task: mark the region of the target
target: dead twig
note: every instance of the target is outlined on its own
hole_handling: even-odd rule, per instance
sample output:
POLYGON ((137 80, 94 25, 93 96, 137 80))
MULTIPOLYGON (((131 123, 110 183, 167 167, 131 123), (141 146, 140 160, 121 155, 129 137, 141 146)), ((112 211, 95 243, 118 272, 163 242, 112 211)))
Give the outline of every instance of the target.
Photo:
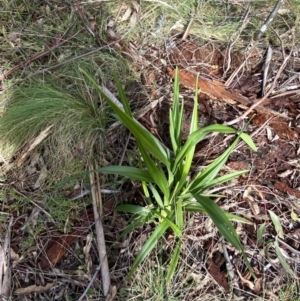
POLYGON ((102 201, 100 189, 100 184, 99 177, 90 171, 97 169, 99 167, 95 164, 95 169, 90 162, 89 168, 90 172, 90 182, 92 194, 93 209, 95 222, 95 227, 96 231, 97 241, 101 271, 103 291, 104 296, 108 296, 110 289, 111 284, 110 283, 109 269, 105 242, 104 231, 102 221, 102 201))
POLYGON ((267 29, 270 23, 271 23, 278 12, 280 8, 284 1, 285 0, 278 0, 274 8, 259 30, 255 35, 254 37, 254 41, 258 41, 265 32, 267 29))
POLYGON ((182 38, 182 41, 186 40, 186 39, 189 34, 194 21, 194 19, 192 16, 187 27, 182 38))
POLYGON ((276 98, 277 98, 293 94, 297 94, 300 93, 300 89, 295 89, 297 90, 293 90, 285 92, 284 92, 280 94, 275 95, 270 97, 271 99, 276 98))
POLYGON ((242 32, 246 26, 249 22, 249 21, 250 5, 249 5, 247 9, 243 18, 242 24, 241 26, 235 35, 235 36, 232 42, 231 42, 227 51, 227 67, 223 75, 223 78, 225 78, 228 71, 229 71, 231 64, 231 52, 233 48, 233 47, 238 40, 242 32))
MULTIPOLYGON (((231 75, 227 80, 224 85, 225 85, 226 88, 228 88, 234 79, 240 71, 245 65, 247 61, 251 56, 252 55, 251 50, 253 49, 253 45, 249 45, 251 46, 248 46, 249 50, 249 52, 245 59, 240 65, 231 75)), ((246 51, 247 53, 247 48, 246 51)))
POLYGON ((0 249, 0 296, 2 296, 9 299, 11 287, 11 270, 9 265, 10 263, 10 242, 11 230, 13 222, 13 217, 11 217, 7 230, 5 239, 3 245, 0 249))
POLYGON ((263 72, 262 89, 262 96, 264 96, 266 92, 266 85, 268 73, 273 53, 272 47, 269 44, 267 51, 264 64, 263 72))
POLYGON ((11 163, 9 163, 5 166, 2 168, 1 175, 3 175, 16 166, 19 167, 23 164, 26 159, 30 154, 43 140, 49 136, 51 132, 51 127, 52 129, 53 125, 50 125, 44 130, 35 138, 28 143, 28 145, 18 157, 16 160, 11 163))
POLYGON ((291 52, 289 55, 285 57, 283 62, 275 77, 271 87, 264 97, 263 97, 259 100, 258 100, 246 111, 240 116, 237 118, 229 122, 227 122, 224 124, 231 125, 232 125, 239 122, 243 119, 247 117, 254 109, 262 104, 268 97, 271 94, 277 83, 278 79, 282 73, 287 63, 291 56, 291 52))

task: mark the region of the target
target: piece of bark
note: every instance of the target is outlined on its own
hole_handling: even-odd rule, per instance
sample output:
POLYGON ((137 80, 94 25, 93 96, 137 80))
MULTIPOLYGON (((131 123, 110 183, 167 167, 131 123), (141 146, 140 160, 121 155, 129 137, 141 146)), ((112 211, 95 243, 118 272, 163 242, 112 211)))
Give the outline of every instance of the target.
MULTIPOLYGON (((244 110, 248 110, 252 104, 249 99, 245 97, 235 90, 227 90, 224 84, 218 80, 212 79, 208 80, 208 79, 198 75, 198 88, 199 92, 205 94, 210 98, 214 100, 224 101, 225 102, 238 107, 244 110)), ((196 86, 197 75, 189 71, 185 70, 179 70, 179 80, 182 85, 187 88, 194 90, 196 86)), ((261 106, 257 106, 255 110, 262 113, 267 113, 287 119, 290 118, 272 110, 261 106)), ((167 72, 170 77, 175 78, 175 70, 170 67, 167 67, 167 72)))
POLYGON ((274 185, 274 189, 275 188, 280 191, 296 197, 299 198, 300 198, 300 191, 297 190, 289 187, 288 185, 282 182, 276 181, 274 185))

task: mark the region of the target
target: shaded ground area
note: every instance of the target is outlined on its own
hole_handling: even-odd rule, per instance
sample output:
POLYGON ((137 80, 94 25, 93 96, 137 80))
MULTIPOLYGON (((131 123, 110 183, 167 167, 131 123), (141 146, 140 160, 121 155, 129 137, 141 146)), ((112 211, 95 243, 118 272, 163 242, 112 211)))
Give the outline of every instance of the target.
MULTIPOLYGON (((184 41, 178 32, 158 46, 141 45, 132 41, 124 42, 111 29, 106 40, 102 39, 97 42, 128 57, 133 71, 140 74, 140 78, 130 84, 126 90, 132 104, 137 104, 136 113, 140 122, 168 146, 168 114, 172 97, 174 70, 178 66, 180 77, 180 92, 185 102, 185 124, 188 131, 193 104, 194 90, 197 79, 199 90, 199 126, 217 123, 228 123, 251 134, 258 148, 258 152, 254 153, 241 143, 233 153, 222 172, 249 169, 250 173, 211 192, 223 195, 215 201, 224 209, 248 219, 250 224, 242 225, 236 222, 236 227, 257 276, 256 280, 251 277, 237 252, 221 238, 210 220, 200 214, 188 216, 180 267, 172 288, 173 292, 164 291, 162 300, 168 300, 170 294, 177 300, 197 300, 253 300, 263 297, 269 300, 284 300, 280 295, 280 290, 287 285, 297 286, 292 274, 299 278, 300 248, 299 244, 300 180, 300 149, 299 144, 300 124, 299 72, 300 67, 299 46, 287 47, 273 47, 270 65, 266 65, 267 47, 254 43, 244 51, 234 50, 215 43, 206 43, 190 34, 184 41), (269 209, 279 217, 283 232, 279 236, 270 217, 269 209), (236 119, 266 95, 264 101, 250 111, 245 118, 236 119), (262 240, 258 240, 257 231, 265 223, 266 230, 262 240), (278 247, 289 266, 284 268, 278 257, 278 247)), ((45 164, 43 160, 48 149, 41 149, 39 154, 27 161, 24 175, 15 169, 8 168, 2 163, 7 179, 0 184, 11 188, 3 193, 1 229, 7 231, 7 239, 10 243, 11 281, 16 300, 77 300, 92 283, 83 300, 102 300, 100 289, 101 280, 99 275, 92 281, 92 277, 97 271, 99 260, 96 244, 92 242, 94 218, 89 199, 90 191, 87 182, 58 191, 61 199, 54 193, 46 202, 37 192, 45 164)), ((133 288, 133 283, 124 281, 131 263, 155 226, 148 225, 131 233, 116 244, 116 238, 128 223, 129 217, 112 211, 116 204, 125 203, 145 204, 141 189, 136 183, 122 182, 117 192, 107 195, 103 193, 105 235, 108 249, 112 284, 118 288, 117 300, 127 300, 127 291, 133 288)), ((174 243, 174 236, 170 232, 158 249, 156 255, 149 259, 136 276, 146 284, 142 297, 137 295, 136 300, 150 300, 151 293, 157 289, 164 290, 164 284, 159 285, 160 274, 153 276, 154 280, 147 273, 147 266, 157 266, 157 270, 162 270, 174 243)), ((214 135, 197 146, 193 167, 195 172, 204 168, 229 145, 232 138, 221 135, 214 135)), ((117 152, 120 158, 124 153, 123 162, 137 163, 133 139, 120 125, 106 132, 111 148, 127 150, 117 152)), ((76 151, 79 158, 83 158, 79 146, 76 151)), ((31 62, 45 58, 43 53, 31 62)), ((21 157, 16 153, 13 161, 21 157)))

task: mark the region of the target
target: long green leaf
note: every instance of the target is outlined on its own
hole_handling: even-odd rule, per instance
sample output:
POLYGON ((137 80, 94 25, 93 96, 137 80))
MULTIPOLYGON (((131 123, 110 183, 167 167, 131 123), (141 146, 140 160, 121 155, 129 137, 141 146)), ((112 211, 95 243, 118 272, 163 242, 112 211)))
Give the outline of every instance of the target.
POLYGON ((128 234, 129 233, 135 229, 144 225, 152 220, 152 216, 149 214, 148 216, 144 215, 138 215, 133 219, 131 220, 129 224, 116 239, 117 241, 128 234))
POLYGON ((146 257, 150 254, 153 249, 157 244, 159 240, 163 235, 169 227, 169 225, 166 220, 163 220, 161 224, 159 224, 151 235, 143 246, 141 250, 137 256, 131 267, 130 273, 129 274, 129 278, 133 275, 137 268, 146 257))
POLYGON ((239 134, 239 137, 247 143, 249 147, 255 151, 257 150, 257 149, 252 140, 250 136, 244 133, 242 133, 235 129, 225 125, 214 124, 203 128, 196 131, 190 135, 189 136, 184 145, 180 150, 177 155, 176 158, 175 167, 178 163, 178 162, 182 161, 186 154, 189 150, 192 147, 202 140, 207 134, 215 132, 219 133, 228 134, 239 134))
POLYGON ((128 204, 121 204, 123 205, 118 205, 115 209, 116 211, 120 211, 134 214, 143 215, 148 215, 150 212, 151 211, 147 208, 141 206, 128 204))
POLYGON ((195 199, 201 204, 220 232, 225 239, 229 242, 238 250, 243 254, 244 261, 252 275, 256 277, 252 268, 243 249, 242 245, 238 236, 233 226, 225 214, 216 203, 209 198, 197 195, 194 195, 195 199))
POLYGON ((241 170, 243 171, 238 171, 230 173, 212 180, 206 182, 206 184, 199 183, 194 186, 193 185, 192 193, 197 194, 199 194, 203 192, 212 187, 216 187, 216 186, 229 181, 238 177, 248 172, 248 170, 241 170))
POLYGON ((201 204, 220 232, 224 237, 227 240, 238 250, 241 251, 243 249, 238 236, 234 228, 229 220, 226 216, 225 214, 215 202, 210 199, 209 198, 197 195, 194 195, 194 198, 201 204))
MULTIPOLYGON (((204 214, 208 215, 208 214, 201 204, 194 202, 186 205, 184 205, 184 210, 190 212, 201 212, 204 214)), ((253 222, 250 221, 242 217, 231 213, 225 212, 224 213, 229 220, 232 221, 240 222, 246 224, 253 225, 253 222)))
POLYGON ((237 143, 238 141, 238 137, 227 150, 216 159, 206 168, 197 175, 191 182, 186 190, 190 191, 199 190, 207 184, 214 180, 214 179, 227 160, 237 143))
POLYGON ((192 147, 193 147, 203 139, 207 134, 215 132, 222 133, 230 134, 234 134, 238 133, 238 131, 228 126, 222 125, 214 124, 198 130, 189 135, 189 136, 185 143, 176 156, 175 162, 174 166, 177 166, 179 161, 180 163, 185 157, 192 147))
POLYGON ((289 265, 286 261, 282 253, 281 249, 278 244, 277 240, 275 241, 274 242, 275 252, 282 266, 288 274, 289 274, 293 277, 295 277, 296 276, 294 272, 292 270, 289 265))
POLYGON ((183 228, 183 215, 182 200, 180 199, 179 198, 176 202, 176 208, 175 217, 176 223, 179 229, 182 230, 183 228))
POLYGON ((141 155, 147 168, 149 173, 154 181, 155 182, 166 197, 169 197, 170 193, 169 189, 168 182, 165 175, 163 171, 157 167, 155 163, 150 157, 144 149, 142 145, 140 148, 141 155))
POLYGON ((114 77, 117 87, 119 95, 119 99, 120 98, 124 108, 126 114, 130 116, 131 118, 133 117, 132 114, 127 98, 125 92, 119 79, 117 75, 115 73, 114 77))
POLYGON ((162 208, 164 208, 164 205, 162 200, 161 197, 156 189, 153 185, 149 184, 149 187, 152 193, 154 198, 159 206, 162 208))
POLYGON ((264 223, 260 225, 257 231, 257 242, 258 246, 261 246, 263 243, 264 239, 264 235, 266 231, 266 224, 264 223))
POLYGON ((257 151, 257 148, 252 139, 248 134, 244 133, 240 133, 240 137, 253 151, 257 151))
POLYGON ((169 116, 170 122, 170 127, 169 127, 172 146, 175 154, 177 153, 177 149, 180 147, 181 143, 182 119, 183 121, 183 109, 184 105, 182 104, 180 107, 179 100, 179 79, 178 68, 176 68, 175 76, 174 81, 174 91, 173 102, 172 107, 171 107, 169 116))
MULTIPOLYGON (((178 188, 180 191, 181 189, 187 181, 187 177, 189 174, 192 163, 194 156, 195 149, 195 145, 190 147, 186 155, 185 162, 180 161, 183 165, 181 176, 178 188)), ((197 131, 198 127, 198 76, 197 76, 195 93, 194 100, 194 104, 190 129, 190 134, 191 134, 197 131)))
MULTIPOLYGON (((176 70, 174 85, 174 100, 175 98, 177 103, 176 105, 176 109, 177 113, 176 114, 175 124, 175 128, 177 147, 179 148, 181 144, 182 131, 183 113, 184 108, 184 104, 183 100, 181 106, 179 103, 179 71, 177 67, 176 70)), ((174 150, 175 154, 177 151, 178 150, 174 150)))
POLYGON ((181 230, 172 220, 174 216, 174 214, 166 211, 152 210, 153 214, 160 218, 162 220, 163 220, 168 223, 169 227, 173 230, 175 235, 179 237, 183 236, 182 235, 182 231, 181 230))
POLYGON ((120 175, 135 181, 150 182, 154 183, 155 181, 147 170, 144 170, 137 168, 127 166, 123 166, 115 165, 117 166, 112 166, 102 167, 94 170, 91 172, 96 172, 114 174, 120 175))
POLYGON ((166 278, 166 282, 168 283, 172 278, 174 275, 174 273, 178 264, 181 248, 182 243, 181 240, 179 240, 176 245, 176 246, 172 255, 171 261, 169 266, 166 278))
POLYGON ((272 211, 270 210, 268 210, 270 216, 274 225, 275 229, 275 230, 277 234, 280 238, 284 239, 283 230, 279 217, 272 211))
POLYGON ((130 131, 135 137, 145 148, 151 152, 151 154, 168 167, 171 165, 168 159, 167 152, 157 138, 154 136, 145 128, 137 121, 127 114, 114 103, 102 90, 98 85, 94 79, 84 69, 80 69, 83 74, 87 77, 99 92, 103 96, 122 122, 130 131))

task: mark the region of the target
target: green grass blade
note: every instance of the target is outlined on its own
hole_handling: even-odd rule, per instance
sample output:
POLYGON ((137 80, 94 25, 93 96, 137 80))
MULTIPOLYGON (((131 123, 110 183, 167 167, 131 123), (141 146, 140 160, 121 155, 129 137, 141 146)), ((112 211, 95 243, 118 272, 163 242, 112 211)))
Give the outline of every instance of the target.
POLYGON ((220 232, 224 237, 224 238, 232 244, 237 250, 242 251, 242 248, 243 249, 238 236, 233 226, 225 214, 215 202, 210 199, 209 198, 197 195, 194 195, 195 199, 201 204, 220 232))
POLYGON ((185 143, 176 156, 175 165, 176 166, 177 166, 179 161, 180 163, 185 157, 190 150, 192 148, 204 138, 207 134, 215 132, 229 134, 234 134, 238 133, 238 131, 228 126, 222 125, 214 124, 198 130, 189 135, 189 136, 185 143))
POLYGON ((253 151, 257 151, 257 148, 252 139, 248 134, 244 133, 240 133, 240 137, 253 151))
POLYGON ((152 177, 150 173, 146 170, 144 170, 137 168, 127 166, 123 166, 115 165, 117 166, 112 166, 102 167, 94 170, 91 172, 96 172, 114 174, 120 175, 130 179, 134 181, 150 182, 154 183, 155 182, 152 177))
POLYGON ((182 231, 181 230, 172 220, 174 216, 175 215, 171 212, 154 210, 152 212, 158 217, 162 220, 166 222, 171 229, 173 230, 175 235, 179 237, 183 236, 182 235, 182 231))
POLYGON ((129 274, 129 278, 133 275, 137 268, 150 253, 157 244, 159 240, 164 234, 169 227, 169 225, 166 220, 163 220, 161 224, 159 224, 146 242, 137 256, 131 267, 130 273, 129 274))
POLYGON ((254 225, 254 223, 250 221, 245 218, 242 217, 231 213, 225 212, 224 212, 226 216, 230 221, 239 222, 250 225, 254 225))
POLYGON ((180 147, 181 143, 181 132, 182 128, 183 110, 183 103, 180 107, 179 100, 179 77, 178 68, 176 68, 175 76, 174 81, 174 91, 173 102, 172 106, 170 110, 170 133, 173 150, 175 154, 177 153, 177 149, 180 147))
POLYGON ((176 245, 176 246, 172 255, 171 261, 169 266, 166 278, 166 282, 169 283, 169 281, 173 278, 176 268, 178 264, 181 248, 182 243, 181 240, 179 240, 176 245))
MULTIPOLYGON (((195 203, 190 203, 184 206, 184 210, 190 212, 201 212, 204 214, 208 215, 208 214, 201 204, 194 202, 195 203)), ((224 213, 229 220, 232 221, 240 222, 246 224, 253 225, 253 222, 250 221, 242 217, 231 213, 225 212, 224 213)))
POLYGON ((190 148, 194 146, 204 138, 207 134, 215 132, 219 133, 228 134, 239 134, 239 137, 245 141, 252 149, 256 151, 257 149, 249 135, 240 132, 235 129, 225 125, 214 124, 198 130, 194 132, 190 135, 189 136, 184 145, 180 150, 176 156, 176 158, 175 167, 186 155, 188 151, 189 153, 190 148))

